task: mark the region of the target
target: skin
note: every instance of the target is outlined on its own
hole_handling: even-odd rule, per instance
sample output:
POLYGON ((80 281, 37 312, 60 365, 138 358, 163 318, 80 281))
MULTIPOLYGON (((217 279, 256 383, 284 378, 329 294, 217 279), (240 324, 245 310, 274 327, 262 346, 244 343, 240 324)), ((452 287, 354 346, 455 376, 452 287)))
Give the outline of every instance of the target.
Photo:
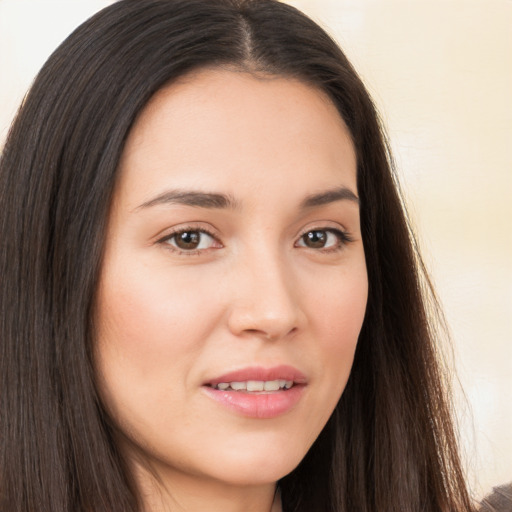
POLYGON ((321 92, 299 81, 220 69, 197 72, 157 92, 134 125, 124 150, 110 216, 96 309, 97 340, 96 357, 99 384, 105 405, 118 429, 118 442, 129 460, 149 511, 267 512, 280 510, 274 495, 276 481, 294 469, 322 430, 346 386, 366 306, 368 285, 357 198, 331 197, 305 208, 302 203, 312 195, 342 188, 357 197, 355 152, 347 129, 332 102, 321 92), (292 365, 308 378, 299 402, 284 414, 268 419, 249 418, 218 403, 204 392, 203 384, 214 377, 249 366, 271 367, 282 364, 292 365), (162 199, 162 194, 180 189, 228 195, 234 204, 228 207, 201 206, 162 199), (194 249, 179 249, 175 231, 193 232, 201 244, 194 249), (312 247, 303 235, 316 231, 321 243, 312 247), (336 230, 351 238, 347 242, 336 230))

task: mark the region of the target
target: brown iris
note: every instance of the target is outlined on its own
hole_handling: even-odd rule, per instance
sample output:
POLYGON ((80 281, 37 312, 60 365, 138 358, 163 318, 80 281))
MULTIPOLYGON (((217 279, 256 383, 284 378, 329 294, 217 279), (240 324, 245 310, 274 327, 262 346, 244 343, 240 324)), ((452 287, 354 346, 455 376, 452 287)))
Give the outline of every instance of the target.
POLYGON ((185 231, 175 235, 175 243, 178 248, 185 250, 192 250, 196 249, 199 245, 201 240, 201 233, 197 231, 185 231))
POLYGON ((326 245, 327 239, 327 232, 323 230, 314 230, 307 233, 302 237, 305 245, 310 248, 322 248, 326 245))

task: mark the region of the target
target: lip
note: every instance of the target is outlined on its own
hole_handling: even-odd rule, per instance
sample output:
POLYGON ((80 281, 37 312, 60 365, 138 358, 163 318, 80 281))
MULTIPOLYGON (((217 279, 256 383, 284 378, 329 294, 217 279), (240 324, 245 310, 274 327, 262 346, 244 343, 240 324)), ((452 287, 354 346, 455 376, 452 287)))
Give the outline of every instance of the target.
POLYGON ((205 382, 204 385, 216 385, 225 382, 242 382, 250 380, 265 381, 279 380, 280 379, 293 381, 297 384, 306 384, 307 380, 304 374, 297 369, 289 365, 280 365, 274 367, 266 368, 257 366, 244 368, 239 370, 233 371, 211 379, 205 382))
POLYGON ((305 375, 294 367, 285 365, 270 368, 258 367, 250 367, 230 372, 206 381, 202 387, 203 392, 210 398, 222 406, 235 413, 249 418, 262 419, 271 419, 285 414, 293 409, 298 403, 303 395, 307 382, 305 375), (250 380, 264 381, 281 380, 292 380, 295 384, 289 389, 282 389, 278 391, 266 392, 252 392, 219 390, 211 386, 226 382, 237 382, 250 380))

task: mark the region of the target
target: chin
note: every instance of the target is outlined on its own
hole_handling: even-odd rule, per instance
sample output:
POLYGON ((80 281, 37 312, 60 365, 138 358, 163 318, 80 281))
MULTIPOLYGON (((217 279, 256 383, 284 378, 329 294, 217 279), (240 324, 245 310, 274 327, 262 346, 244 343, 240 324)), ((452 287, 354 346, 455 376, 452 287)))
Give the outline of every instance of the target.
POLYGON ((300 461, 295 464, 283 463, 279 461, 268 461, 264 464, 254 464, 249 467, 234 467, 232 470, 224 467, 224 471, 220 471, 214 478, 227 484, 238 487, 261 486, 275 483, 293 471, 300 461))
POLYGON ((216 474, 217 478, 238 486, 261 485, 276 482, 290 473, 297 467, 308 451, 303 447, 291 447, 281 443, 277 446, 269 443, 262 450, 262 443, 254 444, 250 449, 226 450, 222 455, 216 456, 212 459, 213 464, 210 471, 216 474))

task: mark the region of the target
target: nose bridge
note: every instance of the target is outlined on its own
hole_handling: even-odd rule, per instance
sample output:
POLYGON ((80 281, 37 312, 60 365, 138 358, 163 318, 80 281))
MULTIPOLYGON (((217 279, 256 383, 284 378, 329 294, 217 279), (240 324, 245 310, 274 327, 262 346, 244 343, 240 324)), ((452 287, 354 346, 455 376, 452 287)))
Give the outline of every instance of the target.
POLYGON ((230 319, 230 329, 237 334, 247 333, 258 334, 270 339, 276 339, 285 336, 302 325, 303 317, 291 266, 282 250, 277 245, 267 244, 257 244, 257 248, 251 248, 246 250, 238 262, 236 291, 232 305, 230 319))

